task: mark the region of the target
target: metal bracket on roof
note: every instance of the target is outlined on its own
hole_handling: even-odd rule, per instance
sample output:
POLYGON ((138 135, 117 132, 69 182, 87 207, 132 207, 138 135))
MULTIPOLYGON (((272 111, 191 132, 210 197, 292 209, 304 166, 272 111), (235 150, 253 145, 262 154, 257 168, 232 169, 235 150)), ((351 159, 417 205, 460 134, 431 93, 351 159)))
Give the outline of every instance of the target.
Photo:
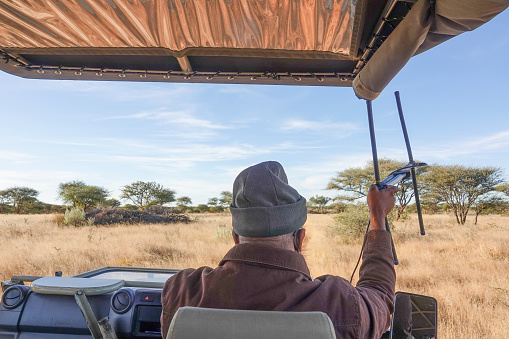
POLYGON ((387 30, 385 28, 390 27, 391 32, 403 20, 415 1, 413 0, 392 0, 388 1, 376 25, 371 38, 368 44, 364 49, 363 53, 356 65, 353 74, 357 75, 369 60, 371 57, 390 34, 382 34, 382 32, 387 30), (407 9, 405 15, 397 15, 393 14, 395 8, 398 3, 404 4, 407 9))
POLYGON ((183 56, 181 57, 177 57, 178 62, 183 72, 187 73, 191 73, 193 72, 192 67, 187 56, 183 56))

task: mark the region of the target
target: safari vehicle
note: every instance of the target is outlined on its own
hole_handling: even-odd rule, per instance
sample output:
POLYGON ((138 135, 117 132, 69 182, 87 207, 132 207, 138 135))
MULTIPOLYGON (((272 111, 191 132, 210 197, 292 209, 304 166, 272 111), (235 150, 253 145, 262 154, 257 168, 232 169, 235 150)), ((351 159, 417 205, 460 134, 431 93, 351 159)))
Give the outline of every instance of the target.
MULTIPOLYGON (((508 0, 313 0, 307 1, 205 0, 41 0, 0 0, 0 70, 26 78, 53 79, 290 85, 353 87, 356 95, 370 104, 412 56, 423 52, 459 34, 479 27, 509 6, 508 0)), ((3 292, 0 308, 0 338, 160 338, 159 316, 161 311, 160 296, 164 281, 177 271, 145 268, 105 267, 71 277, 45 277, 15 276, 2 284, 3 292)), ((305 312, 306 322, 301 319, 303 314, 229 311, 228 327, 217 323, 215 316, 223 310, 183 310, 181 316, 174 318, 174 338, 211 337, 291 337, 334 337, 329 318, 305 312), (214 333, 233 327, 234 333, 214 333), (247 326, 252 321, 263 326, 247 326)), ((436 338, 436 303, 433 298, 399 293, 396 299, 396 311, 400 294, 410 303, 414 338, 436 338)), ((397 328, 400 320, 395 315, 392 328, 397 328)), ((393 331, 389 336, 398 337, 393 331)))

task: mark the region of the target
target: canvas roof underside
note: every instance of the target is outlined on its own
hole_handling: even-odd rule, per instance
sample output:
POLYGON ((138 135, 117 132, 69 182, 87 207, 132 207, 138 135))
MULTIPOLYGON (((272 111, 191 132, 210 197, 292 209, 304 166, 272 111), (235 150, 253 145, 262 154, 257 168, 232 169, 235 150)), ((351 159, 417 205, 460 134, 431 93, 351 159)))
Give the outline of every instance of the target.
POLYGON ((303 85, 352 86, 359 97, 371 100, 375 98, 413 55, 420 53, 454 36, 479 27, 509 6, 509 0, 382 0, 311 0, 307 1, 211 0, 96 0, 44 0, 38 1, 0 0, 0 54, 4 61, 0 63, 0 69, 13 74, 29 78, 186 82, 205 82, 303 85))

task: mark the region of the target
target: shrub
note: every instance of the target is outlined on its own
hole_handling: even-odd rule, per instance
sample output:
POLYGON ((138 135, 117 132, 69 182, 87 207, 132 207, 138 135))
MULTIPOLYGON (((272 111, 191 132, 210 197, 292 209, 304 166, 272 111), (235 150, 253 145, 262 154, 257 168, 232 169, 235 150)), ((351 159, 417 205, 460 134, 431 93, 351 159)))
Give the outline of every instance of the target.
POLYGON ((194 211, 196 213, 201 213, 208 212, 209 210, 209 206, 205 204, 200 204, 197 206, 196 207, 194 211))
MULTIPOLYGON (((410 218, 408 211, 405 209, 400 215, 399 220, 409 220, 410 218)), ((391 230, 393 226, 392 222, 392 218, 391 217, 396 209, 396 206, 395 209, 389 215, 389 220, 391 228, 391 230)))
MULTIPOLYGON (((365 233, 370 216, 368 204, 364 203, 358 203, 354 204, 347 204, 343 211, 335 219, 339 224, 333 227, 332 228, 332 233, 340 236, 346 240, 362 239, 365 233)), ((388 216, 389 225, 392 230, 394 228, 393 223, 395 216, 395 209, 388 216)))
POLYGON ((339 224, 332 228, 334 233, 348 239, 355 239, 360 238, 364 235, 369 219, 369 209, 366 203, 358 203, 356 204, 348 204, 345 208, 343 212, 338 215, 335 219, 339 224))
POLYGON ((64 214, 60 214, 60 213, 58 214, 54 214, 52 220, 59 226, 64 226, 64 214))
POLYGON ((88 223, 86 216, 86 214, 84 210, 80 208, 74 208, 74 207, 70 209, 67 209, 64 216, 64 220, 63 220, 65 225, 71 225, 77 227, 87 225, 88 223))
POLYGON ((209 208, 209 212, 212 213, 221 213, 225 211, 224 207, 220 206, 212 206, 209 208))

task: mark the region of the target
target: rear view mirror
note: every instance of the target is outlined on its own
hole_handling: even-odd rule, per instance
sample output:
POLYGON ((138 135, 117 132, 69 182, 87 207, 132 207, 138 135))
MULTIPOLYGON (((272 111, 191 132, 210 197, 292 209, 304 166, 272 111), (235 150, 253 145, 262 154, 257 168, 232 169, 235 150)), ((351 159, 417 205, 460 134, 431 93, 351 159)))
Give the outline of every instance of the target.
POLYGON ((391 325, 391 339, 409 339, 413 338, 420 339, 435 339, 437 336, 437 301, 432 297, 402 292, 397 292, 395 298, 395 309, 391 325))

